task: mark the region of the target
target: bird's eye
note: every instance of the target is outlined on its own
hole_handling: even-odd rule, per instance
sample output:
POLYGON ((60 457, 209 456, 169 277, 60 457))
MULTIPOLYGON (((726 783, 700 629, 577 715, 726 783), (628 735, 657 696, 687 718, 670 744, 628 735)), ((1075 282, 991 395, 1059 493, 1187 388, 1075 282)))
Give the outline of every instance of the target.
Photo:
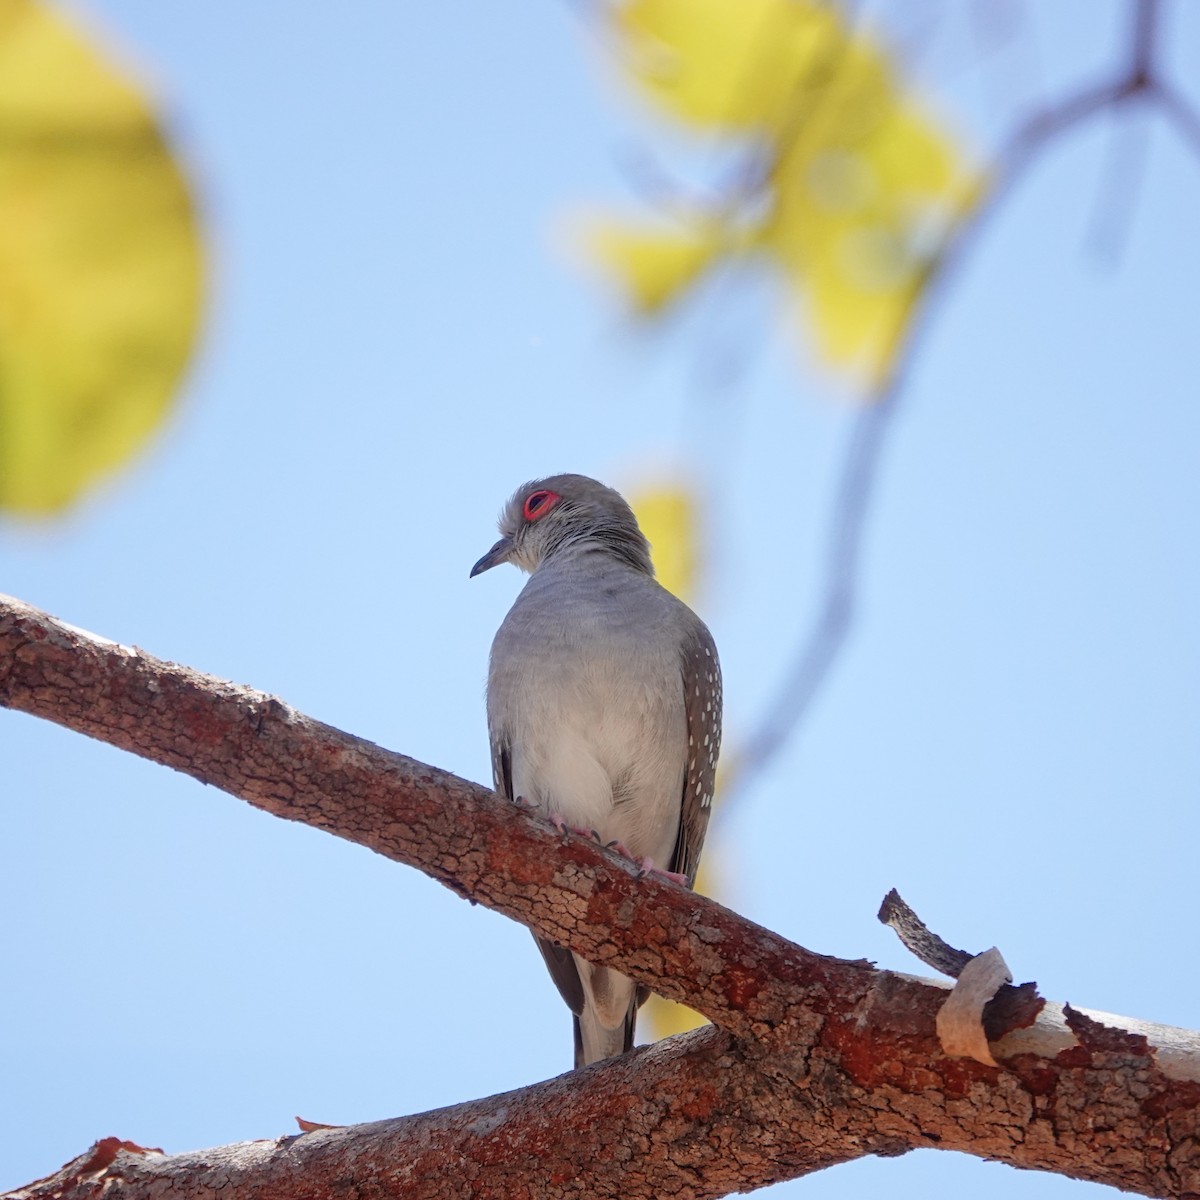
POLYGON ((523 511, 524 520, 532 522, 544 516, 561 498, 558 494, 546 489, 533 491, 525 500, 523 511))

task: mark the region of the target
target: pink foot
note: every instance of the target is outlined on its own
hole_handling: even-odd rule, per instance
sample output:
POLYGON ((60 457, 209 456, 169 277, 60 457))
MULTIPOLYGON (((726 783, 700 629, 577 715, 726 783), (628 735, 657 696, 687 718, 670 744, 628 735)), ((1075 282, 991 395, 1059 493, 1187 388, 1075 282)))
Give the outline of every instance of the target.
POLYGON ((640 878, 648 874, 652 874, 686 887, 688 883, 687 877, 682 874, 662 869, 656 866, 652 858, 644 857, 638 858, 625 846, 623 842, 618 839, 605 844, 605 848, 613 851, 620 855, 637 863, 639 869, 638 874, 640 878))
POLYGON ((583 837, 600 841, 600 837, 597 831, 593 829, 572 825, 566 822, 562 814, 557 811, 552 811, 547 814, 547 819, 559 834, 565 836, 569 833, 573 833, 583 837))
POLYGON ((648 874, 654 875, 683 886, 688 886, 688 880, 686 875, 657 867, 651 858, 643 857, 639 862, 639 877, 643 877, 648 874))

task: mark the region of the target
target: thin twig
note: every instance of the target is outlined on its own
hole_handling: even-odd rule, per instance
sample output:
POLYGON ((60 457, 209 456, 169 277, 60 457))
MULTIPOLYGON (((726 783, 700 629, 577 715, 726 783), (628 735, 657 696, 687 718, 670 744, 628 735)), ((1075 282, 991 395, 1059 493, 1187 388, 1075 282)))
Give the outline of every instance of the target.
POLYGON ((1144 106, 1137 116, 1137 124, 1122 122, 1119 110, 1114 110, 1103 172, 1103 181, 1098 190, 1086 240, 1091 251, 1107 267, 1119 266, 1133 222, 1145 169, 1148 146, 1148 131, 1144 118, 1146 114, 1144 106))
POLYGON ((1060 137, 1099 112, 1142 96, 1168 115, 1200 155, 1200 118, 1176 93, 1159 82, 1154 72, 1159 0, 1133 0, 1130 60, 1125 70, 1115 81, 1083 89, 1072 97, 1027 116, 1005 142, 992 171, 990 188, 966 211, 929 266, 909 328, 891 371, 858 417, 843 464, 829 535, 828 564, 821 608, 760 727, 745 742, 731 762, 723 782, 722 809, 726 809, 751 786, 788 741, 809 710, 844 645, 854 619, 865 527, 887 438, 914 360, 952 277, 1005 198, 1039 154, 1060 137))
POLYGON ((1150 95, 1155 106, 1173 127, 1176 133, 1187 145, 1192 154, 1200 160, 1200 115, 1178 92, 1174 87, 1156 79, 1150 95))

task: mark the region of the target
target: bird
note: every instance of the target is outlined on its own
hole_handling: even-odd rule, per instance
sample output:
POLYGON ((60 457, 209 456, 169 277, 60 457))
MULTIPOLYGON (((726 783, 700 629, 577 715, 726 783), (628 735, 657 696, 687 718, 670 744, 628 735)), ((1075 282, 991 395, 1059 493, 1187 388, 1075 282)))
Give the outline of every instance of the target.
MULTIPOLYGON (((509 800, 532 806, 559 826, 589 832, 653 870, 693 887, 711 811, 722 726, 722 681, 716 646, 704 621, 656 580, 649 545, 629 505, 618 492, 585 475, 561 474, 525 483, 508 500, 499 519, 500 539, 471 567, 472 578, 502 563, 511 563, 530 576, 494 637, 487 672, 487 714, 495 792, 509 800)), ((549 973, 572 1013, 576 1069, 630 1051, 633 1045, 637 1012, 649 991, 610 967, 590 963, 569 949, 534 935, 549 973)))

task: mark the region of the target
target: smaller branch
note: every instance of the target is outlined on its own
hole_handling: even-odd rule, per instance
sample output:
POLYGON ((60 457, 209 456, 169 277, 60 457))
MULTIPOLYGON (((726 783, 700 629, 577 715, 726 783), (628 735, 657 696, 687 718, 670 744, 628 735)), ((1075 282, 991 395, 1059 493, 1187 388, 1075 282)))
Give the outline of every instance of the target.
POLYGON ((177 1200, 320 1200, 348 1193, 360 1200, 442 1200, 510 1196, 648 1196, 678 1194, 682 1181, 696 1198, 712 1198, 802 1175, 895 1143, 869 1130, 866 1111, 849 1122, 861 1144, 849 1146, 845 1131, 825 1130, 801 1144, 797 1123, 812 1120, 811 1104, 779 1075, 767 1077, 727 1034, 710 1027, 601 1065, 504 1094, 407 1117, 172 1155, 144 1151, 108 1138, 51 1177, 5 1195, 4 1200, 160 1200, 165 1193, 177 1200), (596 1147, 625 1147, 625 1152, 597 1154, 596 1147))
POLYGON ((886 894, 878 915, 880 922, 892 928, 904 946, 923 963, 942 974, 957 979, 967 965, 975 956, 965 951, 952 947, 929 929, 910 906, 902 898, 894 887, 886 894))
POLYGON ((1103 170, 1103 182, 1098 190, 1088 240, 1095 254, 1109 265, 1117 266, 1131 227, 1144 174, 1148 143, 1147 130, 1144 120, 1138 120, 1137 125, 1120 123, 1120 112, 1114 111, 1103 170))
POLYGON ((1160 81, 1155 83, 1153 89, 1149 94, 1151 100, 1173 127, 1192 155, 1200 161, 1200 114, 1179 93, 1173 86, 1160 81))
POLYGON ((1159 32, 1160 5, 1159 0, 1134 0, 1132 8, 1131 57, 1128 85, 1131 92, 1144 91, 1151 85, 1159 32))
MULTIPOLYGON (((956 983, 937 1015, 937 1031, 943 1051, 950 1056, 966 1056, 991 1067, 998 1065, 988 1046, 983 1014, 1004 985, 1012 984, 1011 972, 995 947, 974 956, 952 947, 931 931, 893 887, 886 895, 878 915, 879 920, 893 929, 907 949, 924 963, 955 979, 956 983)), ((1021 987, 1036 988, 1032 984, 1021 987)))
POLYGON ((450 1200, 544 1193, 569 1197, 687 1195, 704 1200, 801 1176, 869 1154, 896 1155, 917 1148, 950 1149, 1159 1196, 1192 1197, 1200 1193, 1200 1037, 1058 1005, 1029 1008, 997 1039, 993 1013, 987 1023, 1002 1069, 941 1056, 932 1029, 945 989, 882 972, 860 1004, 816 1028, 807 1049, 765 1055, 711 1026, 527 1088, 410 1117, 168 1156, 108 1138, 49 1178, 7 1194, 2 1200, 235 1200, 319 1200, 348 1191, 360 1200, 450 1200), (596 1154, 595 1146, 627 1148, 622 1154, 596 1154))
MULTIPOLYGON (((1162 90, 1146 67, 1154 48, 1155 0, 1138 0, 1140 22, 1128 67, 1119 79, 1086 88, 1050 107, 1035 112, 1019 124, 997 156, 990 184, 950 231, 915 293, 914 312, 894 365, 856 421, 839 480, 829 535, 826 579, 818 615, 808 631, 764 721, 733 758, 723 783, 721 808, 726 809, 751 787, 801 724, 826 681, 853 625, 866 525, 887 440, 908 377, 947 288, 1001 204, 1040 153, 1062 135, 1100 112, 1137 96, 1158 96, 1162 90)), ((1185 108, 1179 119, 1186 122, 1191 111, 1185 108)), ((1194 132, 1200 145, 1199 121, 1194 132)))
POLYGON ((857 601, 857 581, 862 543, 886 436, 897 405, 884 401, 865 408, 856 419, 838 484, 827 555, 826 580, 820 609, 793 665, 760 727, 732 754, 723 780, 720 806, 723 811, 750 787, 786 744, 811 707, 843 645, 854 620, 857 601))

